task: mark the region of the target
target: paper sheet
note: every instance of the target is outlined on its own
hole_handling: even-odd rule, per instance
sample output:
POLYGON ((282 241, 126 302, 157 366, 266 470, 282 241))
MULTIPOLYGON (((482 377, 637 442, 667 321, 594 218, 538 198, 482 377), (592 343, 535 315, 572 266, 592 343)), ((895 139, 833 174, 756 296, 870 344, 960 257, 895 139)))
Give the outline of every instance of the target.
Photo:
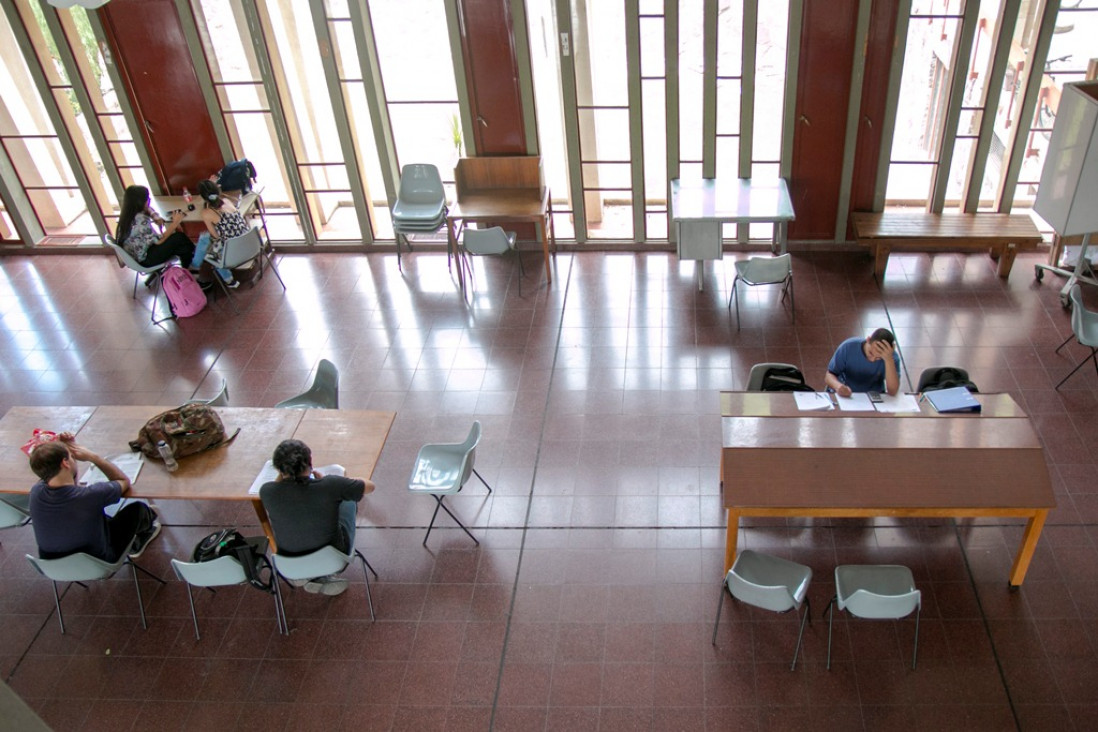
POLYGON ((919 413, 921 410, 918 401, 914 395, 910 394, 900 394, 893 396, 882 394, 882 402, 876 405, 877 412, 886 413, 919 413))
MULTIPOLYGON (((139 452, 129 452, 105 458, 119 468, 127 477, 131 484, 135 483, 144 463, 143 455, 139 452)), ((78 481, 82 484, 88 485, 109 480, 104 473, 94 465, 90 465, 78 481)))
MULTIPOLYGON (((278 470, 274 468, 272 460, 268 459, 254 480, 248 491, 250 495, 258 495, 260 489, 264 484, 278 479, 278 470)), ((341 465, 337 464, 332 464, 313 469, 318 472, 323 476, 334 475, 344 476, 346 472, 345 468, 341 465)))
POLYGON ((874 406, 867 393, 861 393, 855 392, 849 397, 837 396, 837 403, 842 411, 874 411, 874 406))
POLYGON ((795 401, 799 410, 804 411, 826 411, 834 408, 832 401, 826 393, 818 392, 794 392, 795 401))

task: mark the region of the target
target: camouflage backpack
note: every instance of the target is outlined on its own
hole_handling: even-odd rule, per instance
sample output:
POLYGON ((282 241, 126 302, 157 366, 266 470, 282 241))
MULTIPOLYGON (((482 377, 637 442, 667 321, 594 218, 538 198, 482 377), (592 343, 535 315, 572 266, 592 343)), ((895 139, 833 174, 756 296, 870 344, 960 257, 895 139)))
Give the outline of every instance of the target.
POLYGON ((231 437, 226 438, 223 424, 217 413, 210 407, 204 404, 186 404, 157 415, 149 420, 140 430, 137 439, 129 443, 131 450, 141 452, 148 458, 161 459, 156 444, 163 439, 176 459, 206 450, 229 444, 239 432, 239 428, 231 437))

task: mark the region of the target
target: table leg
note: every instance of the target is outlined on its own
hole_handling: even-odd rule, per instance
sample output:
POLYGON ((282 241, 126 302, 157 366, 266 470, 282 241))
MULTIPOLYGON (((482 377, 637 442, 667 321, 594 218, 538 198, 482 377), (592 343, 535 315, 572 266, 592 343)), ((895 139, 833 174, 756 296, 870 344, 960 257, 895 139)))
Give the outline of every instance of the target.
POLYGON ((883 278, 887 267, 887 263, 890 252, 890 247, 885 245, 878 244, 874 246, 875 273, 879 280, 883 278))
POLYGON ((552 278, 550 260, 550 251, 549 232, 544 219, 538 216, 537 228, 540 229, 540 237, 542 241, 545 267, 547 280, 547 284, 551 284, 552 278))
POLYGON ((739 514, 731 509, 727 509, 727 520, 726 543, 724 573, 726 574, 732 567, 736 558, 738 535, 739 514))
POLYGON ((268 515, 259 497, 252 499, 252 504, 261 528, 269 541, 272 552, 276 552, 277 548, 274 537, 273 531, 270 524, 268 515))
POLYGON ((464 275, 460 253, 458 250, 458 239, 461 229, 464 225, 464 221, 450 218, 446 218, 448 269, 452 272, 452 262, 454 258, 458 258, 458 279, 459 287, 464 293, 464 275))
POLYGON ((1048 514, 1048 508, 1037 511, 1027 522, 1022 541, 1013 565, 1009 581, 1011 586, 1017 587, 1022 584, 1036 548, 1037 543, 1048 514))
POLYGON ((1017 250, 1016 244, 1010 243, 1000 251, 998 259, 998 268, 997 272, 999 277, 1004 278, 1008 278, 1010 273, 1016 256, 1017 250))

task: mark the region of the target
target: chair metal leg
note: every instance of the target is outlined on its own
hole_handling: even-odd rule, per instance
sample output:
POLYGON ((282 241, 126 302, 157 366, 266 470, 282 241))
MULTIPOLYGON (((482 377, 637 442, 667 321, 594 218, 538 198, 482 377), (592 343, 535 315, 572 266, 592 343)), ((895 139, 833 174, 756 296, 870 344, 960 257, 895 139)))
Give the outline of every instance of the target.
POLYGON ((1054 353, 1058 354, 1062 348, 1074 339, 1074 333, 1070 335, 1055 349, 1054 353))
POLYGON ((199 627, 190 584, 185 582, 190 609, 192 614, 192 619, 196 636, 196 640, 200 640, 200 636, 199 627))
POLYGON ((143 605, 143 601, 137 574, 137 565, 132 562, 127 560, 127 563, 130 564, 139 606, 139 610, 143 628, 147 630, 147 623, 143 605))
POLYGON ((1089 360, 1094 360, 1095 364, 1096 372, 1098 372, 1098 348, 1094 348, 1088 357, 1079 362, 1074 369, 1057 384, 1055 388, 1057 390, 1089 360))
POLYGON ((830 671, 831 665, 832 631, 833 619, 833 608, 835 601, 834 596, 829 602, 826 611, 828 614, 829 625, 828 634, 828 644, 827 663, 826 668, 830 671))
POLYGON ((917 606, 916 611, 915 638, 913 656, 912 668, 914 671, 916 667, 919 633, 919 623, 921 611, 921 606, 917 606))
POLYGON ((61 633, 65 635, 65 630, 58 592, 57 591, 57 585, 56 581, 52 581, 53 592, 55 601, 55 606, 57 611, 58 619, 60 625, 61 633))
POLYGON ((434 511, 423 542, 423 546, 426 546, 427 541, 431 532, 439 510, 441 506, 441 497, 437 496, 434 496, 436 500, 436 507, 434 511))
POLYGON ((473 472, 478 478, 485 486, 490 494, 493 492, 491 488, 479 473, 474 466, 473 472))
MULTIPOLYGON (((446 512, 461 529, 473 540, 475 544, 479 546, 479 542, 476 538, 454 514, 450 510, 443 502, 443 496, 435 496, 436 500, 438 504, 432 519, 431 525, 428 530, 428 537, 439 508, 446 512)), ((426 536, 424 540, 424 545, 426 545, 426 536)))
MULTIPOLYGON (((169 315, 159 319, 156 318, 156 311, 160 295, 162 289, 161 282, 162 272, 156 275, 157 278, 153 285, 154 291, 154 300, 152 305, 150 319, 153 325, 157 325, 168 320, 172 320, 176 318, 175 312, 171 307, 170 300, 168 303, 169 315)), ((164 300, 168 301, 166 295, 164 300)))
POLYGON ((279 583, 279 579, 280 575, 274 570, 273 580, 276 608, 276 619, 279 624, 280 633, 287 635, 289 634, 288 625, 284 604, 279 583))
POLYGON ((145 575, 163 585, 167 584, 165 580, 159 577, 143 567, 130 560, 128 562, 133 566, 135 570, 144 573, 145 575))
MULTIPOLYGON (((286 286, 279 273, 270 254, 265 251, 261 251, 261 257, 265 257, 271 270, 275 273, 276 277, 280 282, 285 292, 286 286)), ((262 263, 260 259, 260 265, 261 267, 260 271, 262 274, 262 263)))
POLYGON ((797 642, 791 667, 791 671, 796 669, 795 668, 802 642, 805 625, 806 621, 808 621, 811 613, 809 601, 806 597, 805 602, 805 611, 801 619, 800 628, 797 642))
POLYGON ((716 644, 716 640, 722 608, 725 600, 726 585, 722 580, 718 606, 711 643, 715 646, 716 644))
POLYGON ((357 558, 361 560, 366 589, 367 599, 371 618, 371 622, 376 621, 374 606, 372 600, 372 596, 369 577, 367 570, 368 564, 364 556, 357 548, 354 553, 357 558))
POLYGON ((738 275, 734 278, 728 306, 729 308, 735 302, 735 309, 737 324, 737 330, 740 330, 740 315, 737 294, 737 285, 740 278, 738 275))

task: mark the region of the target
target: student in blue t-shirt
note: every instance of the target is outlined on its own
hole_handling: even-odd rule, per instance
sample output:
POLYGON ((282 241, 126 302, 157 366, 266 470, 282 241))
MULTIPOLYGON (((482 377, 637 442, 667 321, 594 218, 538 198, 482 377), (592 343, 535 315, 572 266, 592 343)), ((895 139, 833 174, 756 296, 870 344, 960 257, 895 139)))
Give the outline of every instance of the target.
POLYGON ((864 339, 853 337, 842 342, 828 364, 825 382, 828 388, 836 392, 839 396, 848 397, 855 392, 879 392, 894 395, 899 392, 899 356, 895 348, 895 338, 892 332, 883 328, 879 328, 864 339))

